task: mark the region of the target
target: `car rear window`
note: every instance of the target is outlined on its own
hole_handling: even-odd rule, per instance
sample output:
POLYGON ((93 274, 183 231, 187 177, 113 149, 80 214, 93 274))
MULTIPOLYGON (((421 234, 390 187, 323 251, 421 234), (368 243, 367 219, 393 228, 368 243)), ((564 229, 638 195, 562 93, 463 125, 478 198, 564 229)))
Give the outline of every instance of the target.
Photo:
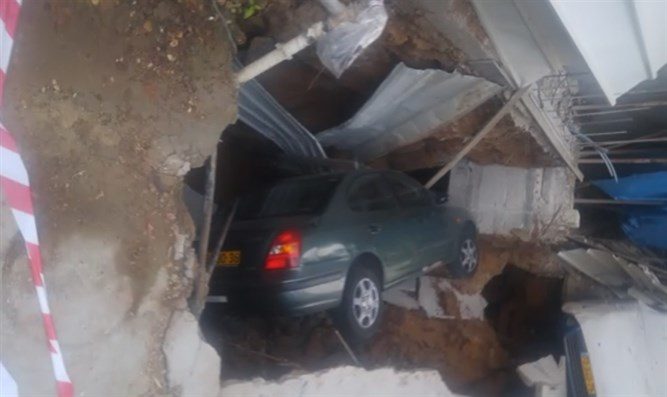
POLYGON ((342 176, 322 176, 305 178, 289 179, 279 183, 271 188, 245 196, 240 200, 237 215, 237 219, 253 219, 297 215, 312 215, 322 213, 329 202, 334 191, 341 180, 342 176))

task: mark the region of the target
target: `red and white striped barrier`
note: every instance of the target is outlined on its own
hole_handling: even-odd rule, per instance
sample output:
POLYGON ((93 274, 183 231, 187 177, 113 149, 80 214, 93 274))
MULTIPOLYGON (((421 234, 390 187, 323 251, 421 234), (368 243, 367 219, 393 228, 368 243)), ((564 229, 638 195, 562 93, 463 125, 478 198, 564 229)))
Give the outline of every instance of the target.
MULTIPOLYGON (((14 218, 23 237, 31 266, 32 279, 36 289, 39 304, 41 311, 57 387, 58 397, 73 397, 73 386, 66 371, 63 358, 56 335, 53 319, 50 312, 42 268, 42 261, 37 232, 28 174, 14 139, 7 129, 0 122, 0 181, 6 201, 12 211, 14 218)), ((20 8, 20 0, 0 0, 0 107, 2 100, 11 51, 20 8)))

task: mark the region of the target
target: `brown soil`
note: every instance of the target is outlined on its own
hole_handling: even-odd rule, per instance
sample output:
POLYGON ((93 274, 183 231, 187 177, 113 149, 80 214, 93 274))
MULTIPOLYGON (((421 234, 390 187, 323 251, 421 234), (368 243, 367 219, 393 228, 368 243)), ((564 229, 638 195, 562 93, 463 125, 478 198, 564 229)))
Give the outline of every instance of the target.
POLYGON ((452 280, 453 285, 462 293, 472 294, 481 292, 485 285, 495 276, 501 273, 508 263, 535 274, 559 277, 562 273, 556 257, 551 247, 540 242, 524 241, 517 238, 502 238, 494 236, 481 236, 479 241, 480 257, 480 264, 478 270, 472 278, 464 280, 452 280))
POLYGON ((445 37, 437 31, 430 21, 409 2, 399 1, 387 1, 387 10, 389 14, 389 20, 378 44, 394 55, 401 61, 414 68, 435 68, 451 72, 465 61, 465 54, 457 48, 445 37))
MULTIPOLYGON (((434 132, 430 137, 422 141, 401 148, 373 162, 376 167, 389 167, 407 171, 411 170, 435 167, 445 163, 460 151, 463 147, 493 116, 502 105, 498 99, 492 99, 459 119, 434 132)), ((496 164, 519 167, 529 167, 552 166, 558 164, 535 140, 529 132, 515 124, 510 116, 506 116, 474 147, 467 157, 478 164, 496 164)))
MULTIPOLYGON (((422 368, 433 368, 438 370, 449 387, 456 392, 463 392, 474 387, 476 383, 485 382, 499 371, 505 370, 510 358, 500 344, 492 327, 483 320, 444 320, 430 319, 420 312, 403 310, 388 305, 382 330, 366 350, 365 357, 374 366, 392 366, 403 369, 422 368)), ((495 380, 485 386, 490 393, 495 394, 504 386, 495 384, 495 380)))
POLYGON ((490 46, 490 39, 483 27, 470 0, 452 0, 449 11, 461 17, 468 29, 479 42, 484 46, 490 46))

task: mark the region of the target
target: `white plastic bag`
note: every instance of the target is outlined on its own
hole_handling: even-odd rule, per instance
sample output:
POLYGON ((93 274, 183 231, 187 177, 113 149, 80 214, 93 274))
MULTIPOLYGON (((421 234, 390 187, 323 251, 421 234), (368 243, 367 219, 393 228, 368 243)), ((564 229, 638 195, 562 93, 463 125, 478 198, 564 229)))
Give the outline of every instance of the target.
POLYGON ((317 42, 317 53, 324 66, 339 78, 361 53, 365 49, 380 36, 386 25, 388 17, 383 0, 364 0, 352 5, 355 17, 352 21, 344 22, 329 32, 317 42))

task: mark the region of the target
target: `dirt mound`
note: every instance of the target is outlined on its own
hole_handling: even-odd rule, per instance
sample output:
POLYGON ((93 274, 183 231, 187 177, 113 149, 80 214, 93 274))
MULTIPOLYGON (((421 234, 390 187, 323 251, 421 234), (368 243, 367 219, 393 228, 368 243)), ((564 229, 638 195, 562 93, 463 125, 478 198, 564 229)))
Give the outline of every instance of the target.
MULTIPOLYGON (((474 387, 476 383, 487 381, 494 373, 505 370, 510 358, 500 344, 492 327, 483 320, 441 320, 431 319, 417 311, 409 311, 389 306, 386 311, 385 324, 381 332, 362 355, 372 366, 392 366, 398 368, 433 368, 438 370, 450 388, 458 392, 474 387)), ((500 385, 486 385, 494 389, 500 385)))
MULTIPOLYGON (((411 170, 435 167, 441 165, 457 154, 470 139, 489 121, 503 104, 498 98, 494 98, 453 122, 443 126, 435 131, 426 139, 400 148, 373 162, 376 167, 389 167, 407 171, 411 170)), ((467 157, 476 163, 484 165, 495 164, 518 167, 537 167, 558 165, 558 162, 537 143, 529 131, 515 122, 510 116, 506 116, 494 127, 490 133, 471 150, 467 157)))

